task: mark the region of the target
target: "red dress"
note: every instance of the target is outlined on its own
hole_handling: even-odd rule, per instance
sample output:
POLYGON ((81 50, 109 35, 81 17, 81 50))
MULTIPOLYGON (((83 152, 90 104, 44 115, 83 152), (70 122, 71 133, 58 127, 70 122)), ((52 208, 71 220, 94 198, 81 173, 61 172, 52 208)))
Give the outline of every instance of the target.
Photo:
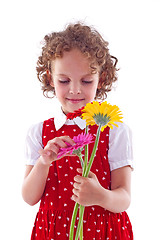
MULTIPOLYGON (((74 176, 78 174, 76 169, 81 167, 80 162, 78 157, 65 157, 52 163, 49 170, 49 171, 44 192, 41 201, 39 211, 37 215, 32 233, 31 240, 68 240, 69 238, 70 223, 75 202, 71 199, 74 180, 73 181, 74 176)), ((118 213, 112 213, 99 206, 92 206, 90 207, 85 207, 83 226, 83 230, 84 240, 124 240, 133 239, 132 227, 128 216, 126 212, 118 213)), ((110 169, 107 156, 109 144, 109 128, 106 128, 101 134, 98 149, 92 166, 91 171, 95 173, 101 185, 106 189, 110 189, 110 169)), ((68 135, 72 138, 83 131, 76 125, 64 125, 60 130, 56 131, 53 118, 43 122, 42 140, 45 147, 48 141, 56 137, 64 135, 68 135)), ((89 132, 95 135, 97 130, 97 126, 91 126, 89 132)), ((89 145, 89 153, 91 153, 94 143, 89 145)), ((76 225, 78 222, 78 215, 77 217, 76 225)))

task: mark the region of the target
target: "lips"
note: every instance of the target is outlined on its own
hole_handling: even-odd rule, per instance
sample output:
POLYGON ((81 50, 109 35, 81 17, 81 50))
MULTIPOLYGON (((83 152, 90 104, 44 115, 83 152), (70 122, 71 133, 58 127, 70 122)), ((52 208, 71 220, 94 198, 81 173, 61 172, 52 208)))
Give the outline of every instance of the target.
POLYGON ((73 103, 78 103, 84 100, 85 99, 71 99, 67 98, 67 100, 73 103))

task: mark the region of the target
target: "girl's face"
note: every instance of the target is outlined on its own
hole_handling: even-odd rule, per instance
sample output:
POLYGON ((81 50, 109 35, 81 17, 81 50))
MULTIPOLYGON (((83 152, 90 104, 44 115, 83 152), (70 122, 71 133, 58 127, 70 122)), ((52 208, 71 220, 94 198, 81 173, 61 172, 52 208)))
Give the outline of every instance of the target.
POLYGON ((52 63, 52 77, 51 86, 55 88, 55 93, 62 106, 62 110, 66 113, 75 111, 84 106, 89 102, 92 102, 95 98, 99 80, 99 73, 93 74, 91 73, 90 62, 78 49, 74 49, 68 52, 64 52, 62 58, 56 58, 52 63))

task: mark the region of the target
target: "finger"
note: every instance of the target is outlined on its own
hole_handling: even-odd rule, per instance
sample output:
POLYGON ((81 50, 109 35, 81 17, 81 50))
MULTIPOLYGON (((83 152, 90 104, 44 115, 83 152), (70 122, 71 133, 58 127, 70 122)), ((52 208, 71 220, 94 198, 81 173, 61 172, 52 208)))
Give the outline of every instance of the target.
POLYGON ((64 148, 68 146, 67 145, 66 143, 71 144, 69 145, 74 145, 75 144, 73 140, 68 136, 60 136, 62 137, 57 137, 52 140, 49 141, 47 145, 51 146, 55 144, 56 145, 60 148, 64 148))
POLYGON ((44 150, 39 150, 39 152, 42 157, 49 158, 53 157, 54 154, 57 155, 50 150, 46 150, 42 149, 44 150))
POLYGON ((77 157, 77 155, 75 154, 69 154, 69 153, 64 156, 66 156, 77 157))
MULTIPOLYGON (((94 173, 90 171, 88 175, 89 178, 91 178, 95 177, 95 174, 94 173)), ((77 172, 82 173, 83 173, 83 170, 81 168, 77 168, 77 172)))
POLYGON ((74 145, 76 143, 72 140, 74 139, 72 139, 68 136, 62 136, 59 138, 66 142, 70 144, 70 145, 74 145))
POLYGON ((78 203, 78 197, 76 195, 72 195, 71 199, 74 201, 78 203))
POLYGON ((76 182, 73 184, 73 186, 74 188, 79 190, 80 188, 80 184, 76 182))
POLYGON ((83 170, 81 168, 77 168, 77 172, 79 173, 83 173, 83 170))
POLYGON ((88 178, 95 178, 96 176, 94 173, 90 171, 88 175, 88 178))
POLYGON ((78 195, 79 191, 77 189, 73 188, 72 193, 73 191, 74 195, 78 197, 78 195))
POLYGON ((81 183, 86 180, 86 178, 79 175, 78 175, 74 177, 74 181, 80 184, 81 183))
POLYGON ((64 141, 60 138, 54 138, 54 139, 49 141, 47 145, 47 146, 51 147, 55 145, 59 148, 64 148, 68 145, 64 142, 66 141, 64 141))
POLYGON ((48 143, 46 147, 45 146, 44 150, 48 150, 49 152, 49 150, 57 154, 58 154, 60 147, 56 144, 51 142, 49 143, 48 143))

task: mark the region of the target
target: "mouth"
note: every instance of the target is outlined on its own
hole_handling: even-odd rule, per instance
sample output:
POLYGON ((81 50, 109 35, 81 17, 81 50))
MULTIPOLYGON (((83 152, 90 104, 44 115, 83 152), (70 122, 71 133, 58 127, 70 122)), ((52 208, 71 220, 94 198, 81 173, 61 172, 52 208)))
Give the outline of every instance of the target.
POLYGON ((79 103, 85 100, 83 99, 73 99, 67 98, 68 101, 72 103, 79 103))

